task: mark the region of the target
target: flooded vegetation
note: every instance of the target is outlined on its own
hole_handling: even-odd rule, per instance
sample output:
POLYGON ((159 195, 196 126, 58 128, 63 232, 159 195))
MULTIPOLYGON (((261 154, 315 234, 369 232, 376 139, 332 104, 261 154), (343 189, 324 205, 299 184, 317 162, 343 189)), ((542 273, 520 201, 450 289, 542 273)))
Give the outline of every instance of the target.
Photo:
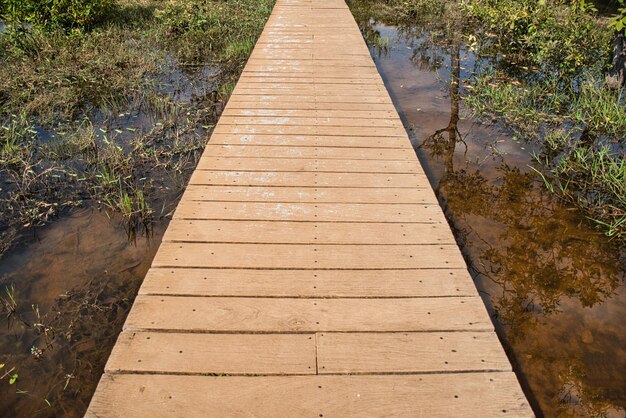
POLYGON ((272 7, 273 1, 241 0, 226 3, 146 0, 137 2, 94 0, 62 3, 69 8, 46 19, 48 3, 0 1, 0 20, 4 20, 0 37, 0 373, 0 411, 6 416, 83 416, 111 350, 179 198, 272 7))
MULTIPOLYGON (((555 189, 554 184, 565 180, 552 163, 578 157, 561 148, 555 149, 545 135, 553 121, 538 115, 538 136, 516 123, 481 96, 479 82, 500 65, 510 65, 492 50, 488 54, 475 46, 482 40, 471 36, 444 11, 445 5, 434 2, 384 2, 355 0, 350 4, 381 73, 408 130, 417 153, 437 194, 515 370, 538 416, 624 416, 626 412, 626 318, 626 258, 623 242, 592 219, 588 208, 555 189), (419 9, 407 19, 392 6, 415 4, 419 9), (429 16, 428 20, 419 19, 420 13, 429 16)), ((612 150, 605 155, 617 170, 616 187, 623 187, 624 139, 620 135, 611 136, 608 130, 592 138, 612 150)), ((516 69, 520 80, 537 74, 519 64, 516 69)), ((578 184, 578 193, 596 194, 600 192, 578 184)), ((586 169, 567 166, 579 176, 587 176, 586 169)), ((494 91, 506 91, 506 85, 498 84, 494 91)), ((570 145, 592 140, 582 137, 570 145)), ((561 119, 559 127, 573 126, 561 119)), ((623 192, 616 189, 616 197, 625 198, 623 192)), ((615 207, 623 211, 624 206, 618 202, 615 207)))

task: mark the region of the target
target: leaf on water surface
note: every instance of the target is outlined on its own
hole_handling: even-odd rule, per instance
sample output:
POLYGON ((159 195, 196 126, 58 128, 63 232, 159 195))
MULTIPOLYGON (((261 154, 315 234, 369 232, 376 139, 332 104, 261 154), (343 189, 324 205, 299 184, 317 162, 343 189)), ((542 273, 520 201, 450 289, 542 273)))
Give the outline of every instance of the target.
POLYGON ((15 374, 12 375, 9 381, 9 384, 12 385, 16 382, 19 376, 16 372, 15 374))

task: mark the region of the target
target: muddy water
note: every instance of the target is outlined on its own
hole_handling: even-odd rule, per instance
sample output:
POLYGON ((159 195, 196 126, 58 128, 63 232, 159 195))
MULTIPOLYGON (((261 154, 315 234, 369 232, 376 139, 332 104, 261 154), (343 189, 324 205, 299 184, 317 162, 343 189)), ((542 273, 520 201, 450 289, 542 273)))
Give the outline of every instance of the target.
POLYGON ((365 25, 390 41, 385 52, 372 47, 372 54, 408 130, 419 158, 427 171, 472 272, 477 287, 487 306, 517 374, 538 415, 553 416, 626 416, 626 298, 624 252, 596 231, 578 211, 560 204, 548 193, 535 172, 531 169, 533 152, 542 152, 537 145, 523 142, 497 124, 484 125, 469 117, 462 103, 463 81, 482 64, 462 44, 451 42, 436 46, 429 34, 371 24, 365 25))
POLYGON ((0 376, 14 367, 18 377, 12 386, 8 381, 9 375, 0 381, 0 416, 82 416, 94 390, 107 358, 120 330, 137 291, 150 265, 165 227, 165 221, 157 222, 151 236, 138 238, 133 242, 129 241, 125 226, 121 220, 91 208, 82 208, 75 211, 38 232, 35 238, 31 239, 5 256, 0 265, 0 290, 6 299, 5 288, 14 286, 17 312, 2 323, 0 331, 0 363, 4 363, 0 376))

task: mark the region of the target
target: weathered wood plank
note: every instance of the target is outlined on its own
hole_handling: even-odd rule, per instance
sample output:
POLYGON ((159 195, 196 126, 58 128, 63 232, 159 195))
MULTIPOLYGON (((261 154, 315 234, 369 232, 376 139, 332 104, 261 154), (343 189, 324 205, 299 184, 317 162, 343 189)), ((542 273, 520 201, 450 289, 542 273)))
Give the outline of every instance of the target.
POLYGON ((172 416, 197 417, 366 417, 456 417, 532 417, 533 415, 513 373, 472 373, 410 376, 286 376, 240 377, 136 375, 104 375, 87 417, 172 416))
POLYGON ((382 188, 327 188, 319 187, 313 188, 283 187, 196 185, 191 184, 187 188, 182 200, 195 201, 219 201, 303 203, 367 203, 371 204, 390 203, 419 204, 437 204, 437 200, 432 190, 426 187, 406 188, 394 188, 390 187, 382 188))
POLYGON ((275 158, 271 159, 265 158, 231 158, 207 157, 200 160, 196 169, 222 171, 265 171, 310 172, 357 173, 402 173, 407 174, 422 173, 421 166, 414 161, 356 160, 320 159, 294 159, 290 158, 284 159, 275 158))
POLYGON ((295 222, 288 222, 208 220, 187 220, 173 219, 170 224, 164 236, 164 241, 229 243, 290 243, 313 244, 382 244, 394 245, 401 244, 452 244, 456 243, 448 226, 443 224, 426 224, 422 223, 400 224, 385 223, 295 222))
POLYGON ((276 374, 316 374, 316 350, 314 334, 248 334, 240 335, 139 332, 121 333, 104 370, 110 372, 117 372, 211 374, 244 374, 248 375, 259 374, 267 375, 276 374))
POLYGON ((398 137, 387 138, 375 137, 341 136, 281 135, 253 134, 220 134, 211 136, 211 145, 234 145, 267 146, 310 147, 317 147, 321 148, 328 147, 339 148, 337 147, 358 148, 391 148, 410 149, 410 145, 405 139, 398 137))
MULTIPOLYGON (((404 128, 399 124, 395 127, 341 126, 298 126, 274 124, 275 125, 240 125, 218 124, 214 130, 214 134, 259 134, 282 135, 321 135, 387 137, 402 137, 406 135, 404 128)), ((298 101, 298 97, 294 97, 294 100, 298 101)), ((248 99, 252 96, 245 96, 248 99)))
POLYGON ((153 268, 148 273, 140 290, 139 294, 159 294, 205 296, 256 296, 279 297, 375 297, 476 296, 476 290, 466 269, 362 270, 270 270, 248 269, 165 268, 153 268))
POLYGON ((369 298, 363 299, 241 298, 213 297, 209 298, 139 295, 125 325, 125 329, 170 330, 201 332, 295 332, 358 331, 365 332, 450 331, 461 330, 492 331, 493 327, 480 297, 457 297, 382 299, 369 298))
POLYGON ((205 149, 203 156, 243 157, 288 158, 317 158, 340 159, 344 160, 349 159, 401 160, 416 161, 415 153, 412 148, 357 148, 335 147, 308 147, 260 146, 216 145, 209 144, 205 149))
POLYGON ((163 242, 153 262, 154 267, 190 267, 235 268, 328 269, 348 269, 457 268, 466 267, 457 245, 312 245, 290 244, 252 244, 230 243, 183 243, 163 242))
POLYGON ((341 203, 323 203, 315 204, 309 203, 229 202, 195 201, 179 206, 174 214, 174 219, 212 219, 261 221, 265 220, 274 221, 344 222, 378 222, 401 223, 434 223, 445 224, 445 219, 438 206, 432 205, 410 204, 378 204, 374 206, 367 204, 341 203))
POLYGON ((344 110, 342 111, 320 110, 307 110, 285 109, 281 110, 263 109, 229 109, 223 111, 222 118, 226 116, 232 117, 236 116, 259 117, 289 117, 304 118, 338 118, 349 119, 353 118, 364 119, 378 119, 385 120, 398 117, 390 111, 344 110))
POLYGON ((284 109, 307 110, 339 110, 382 111, 391 111, 395 110, 392 103, 366 103, 354 102, 350 103, 332 102, 292 102, 270 101, 263 101, 256 99, 242 97, 235 100, 229 100, 227 107, 229 109, 237 108, 250 109, 262 109, 277 110, 284 109))
POLYGON ((318 333, 317 338, 318 367, 320 373, 424 373, 466 371, 511 371, 511 366, 494 332, 462 332, 430 333, 419 333, 318 333))
POLYGON ((195 171, 190 180, 190 184, 197 185, 221 185, 270 186, 330 187, 403 187, 407 188, 428 186, 428 181, 425 175, 421 173, 345 173, 272 171, 219 171, 199 169, 195 171))
POLYGON ((390 127, 405 129, 399 119, 375 119, 355 118, 317 117, 287 117, 283 116, 277 117, 270 117, 222 116, 220 120, 222 125, 240 125, 244 124, 248 126, 265 125, 296 126, 302 127, 317 126, 350 127, 360 128, 361 127, 373 127, 377 128, 390 127))

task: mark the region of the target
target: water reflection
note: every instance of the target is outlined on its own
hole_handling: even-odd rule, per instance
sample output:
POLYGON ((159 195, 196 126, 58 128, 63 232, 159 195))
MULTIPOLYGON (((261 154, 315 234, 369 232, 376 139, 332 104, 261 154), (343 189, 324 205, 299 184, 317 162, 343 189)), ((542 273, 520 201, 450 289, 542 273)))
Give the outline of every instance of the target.
POLYGON ((538 146, 515 141, 505 129, 483 126, 463 116, 462 81, 471 73, 464 69, 484 65, 451 34, 443 41, 420 29, 396 29, 376 24, 369 28, 390 40, 387 52, 377 57, 377 64, 407 125, 411 126, 416 150, 429 175, 465 255, 479 290, 490 311, 520 379, 540 416, 626 416, 626 293, 624 289, 624 255, 622 250, 595 231, 589 221, 576 210, 563 206, 544 190, 534 171, 530 170, 531 154, 538 146))

